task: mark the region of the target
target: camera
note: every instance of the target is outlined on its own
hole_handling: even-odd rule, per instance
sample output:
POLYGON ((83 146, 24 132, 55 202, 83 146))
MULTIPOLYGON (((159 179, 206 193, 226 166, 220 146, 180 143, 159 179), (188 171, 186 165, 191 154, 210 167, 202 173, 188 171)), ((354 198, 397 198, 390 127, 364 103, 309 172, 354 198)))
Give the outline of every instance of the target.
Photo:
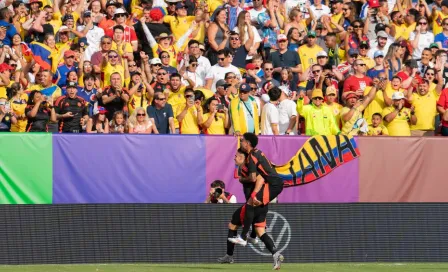
POLYGON ((215 199, 218 199, 221 195, 223 192, 224 191, 220 188, 215 188, 214 194, 213 195, 215 199))
POLYGON ((224 105, 222 104, 218 104, 217 107, 218 111, 223 111, 224 109, 224 105))

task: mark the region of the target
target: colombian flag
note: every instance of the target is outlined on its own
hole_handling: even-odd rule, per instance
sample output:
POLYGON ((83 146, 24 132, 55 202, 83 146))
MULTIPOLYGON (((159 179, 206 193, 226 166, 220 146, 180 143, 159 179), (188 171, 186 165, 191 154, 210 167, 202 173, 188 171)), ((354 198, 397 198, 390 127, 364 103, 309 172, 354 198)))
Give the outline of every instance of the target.
POLYGON ((33 58, 37 64, 38 63, 44 70, 52 70, 52 61, 50 57, 52 52, 51 48, 44 44, 37 42, 32 42, 29 46, 33 55, 33 58))

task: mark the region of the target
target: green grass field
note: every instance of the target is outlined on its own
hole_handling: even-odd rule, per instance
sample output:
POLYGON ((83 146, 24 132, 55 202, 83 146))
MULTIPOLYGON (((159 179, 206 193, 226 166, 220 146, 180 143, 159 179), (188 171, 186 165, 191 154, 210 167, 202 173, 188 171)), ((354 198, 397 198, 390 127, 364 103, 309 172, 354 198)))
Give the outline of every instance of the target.
MULTIPOLYGON (((222 271, 237 272, 260 271, 272 271, 272 264, 232 264, 228 265, 210 264, 90 264, 88 265, 54 265, 0 266, 0 272, 203 272, 222 271)), ((346 263, 302 264, 291 264, 285 263, 280 271, 295 272, 384 272, 437 272, 448 271, 448 263, 346 263)))

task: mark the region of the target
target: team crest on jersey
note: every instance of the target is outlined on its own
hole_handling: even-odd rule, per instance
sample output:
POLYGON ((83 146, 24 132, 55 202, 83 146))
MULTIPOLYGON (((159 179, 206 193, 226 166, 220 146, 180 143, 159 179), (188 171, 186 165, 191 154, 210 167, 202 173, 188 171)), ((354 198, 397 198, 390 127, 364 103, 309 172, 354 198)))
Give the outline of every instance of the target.
POLYGON ((81 107, 82 105, 79 101, 77 104, 78 107, 81 107))
POLYGON ((69 107, 69 103, 66 102, 64 106, 65 107, 69 107))

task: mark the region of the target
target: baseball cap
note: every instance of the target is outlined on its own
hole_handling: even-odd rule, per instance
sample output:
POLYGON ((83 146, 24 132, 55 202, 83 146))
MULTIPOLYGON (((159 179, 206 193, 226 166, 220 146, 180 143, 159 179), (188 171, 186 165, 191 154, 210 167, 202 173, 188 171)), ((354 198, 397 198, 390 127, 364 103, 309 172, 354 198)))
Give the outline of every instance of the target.
POLYGON ((81 45, 81 43, 84 43, 84 46, 88 46, 89 45, 86 37, 81 37, 83 38, 78 38, 78 44, 81 45))
POLYGON ((119 14, 127 14, 126 10, 122 8, 117 8, 114 13, 114 17, 119 14))
POLYGON ((359 55, 359 51, 356 49, 352 48, 348 50, 348 55, 350 56, 355 55, 359 55))
POLYGON ((68 82, 66 88, 66 89, 69 88, 77 88, 78 86, 76 82, 68 82))
POLYGON ((154 58, 152 59, 151 59, 149 63, 151 64, 149 65, 162 64, 161 60, 159 59, 161 58, 154 58))
POLYGON ((308 37, 316 37, 316 35, 315 31, 309 31, 307 34, 308 37))
POLYGON ((109 1, 106 3, 106 8, 109 6, 116 6, 117 8, 121 6, 122 5, 118 2, 113 0, 109 1))
POLYGON ((270 98, 268 94, 262 94, 261 96, 261 100, 266 103, 268 103, 270 100, 270 98))
POLYGON ((369 0, 368 3, 369 7, 372 8, 376 8, 380 7, 380 5, 379 0, 369 0))
POLYGON ((328 55, 325 51, 321 51, 317 53, 317 58, 322 57, 328 57, 328 55))
POLYGON ((246 66, 246 70, 252 70, 256 69, 256 65, 252 63, 248 63, 246 66))
POLYGON ((226 88, 231 85, 227 83, 224 79, 221 79, 217 81, 215 85, 217 87, 215 88, 222 87, 226 88))
POLYGON ((205 46, 203 44, 199 44, 199 48, 200 50, 204 50, 205 52, 205 46))
POLYGON ((314 89, 312 92, 312 99, 317 98, 319 97, 323 99, 324 98, 323 93, 321 89, 314 89))
POLYGON ((366 45, 368 49, 369 47, 369 43, 366 41, 361 41, 359 47, 361 48, 362 47, 366 47, 366 45))
POLYGON ((68 57, 75 56, 75 52, 71 50, 68 50, 64 52, 64 57, 68 57))
POLYGON ((85 12, 84 10, 83 17, 90 17, 91 15, 91 11, 90 10, 86 10, 85 12))
POLYGON ((430 48, 439 48, 438 44, 436 43, 431 43, 429 47, 430 48))
POLYGON ((358 98, 358 96, 355 92, 351 91, 348 91, 345 97, 346 101, 347 100, 351 98, 358 98))
POLYGON ((97 109, 97 114, 104 114, 108 112, 104 107, 99 106, 97 109))
POLYGON ((287 36, 283 34, 279 34, 277 37, 277 41, 280 41, 287 40, 287 36))
POLYGON ((386 32, 384 31, 380 31, 377 33, 377 37, 386 38, 388 38, 388 36, 386 32))
POLYGON ((43 2, 40 0, 30 0, 28 5, 30 5, 34 3, 39 3, 39 7, 42 7, 43 6, 43 2))
POLYGON ((1 65, 0 63, 0 72, 3 72, 7 70, 14 70, 14 68, 6 63, 2 63, 1 65))
POLYGON ((392 96, 392 100, 400 100, 405 98, 403 93, 398 91, 397 91, 393 93, 392 96))
POLYGON ((377 32, 386 30, 386 25, 382 23, 377 23, 379 24, 376 24, 375 29, 376 34, 377 32))
POLYGON ((337 95, 337 92, 335 87, 333 86, 328 86, 326 90, 326 94, 327 96, 331 94, 337 95))
POLYGON ((441 2, 441 6, 443 6, 448 7, 448 0, 444 0, 441 2))
POLYGON ((176 10, 179 9, 185 8, 185 6, 182 2, 178 2, 175 7, 176 10))
POLYGON ((418 68, 418 64, 416 60, 412 59, 410 59, 406 61, 405 64, 407 67, 414 68, 418 68))
POLYGON ((64 25, 60 27, 58 31, 59 33, 64 32, 66 32, 70 30, 67 26, 64 25))
POLYGON ((250 88, 249 84, 244 83, 242 84, 241 84, 239 88, 240 92, 250 92, 251 90, 251 86, 250 88))
POLYGON ((383 56, 384 58, 384 53, 381 51, 379 50, 374 53, 374 58, 376 58, 380 56, 383 56))
POLYGON ((73 15, 69 14, 66 14, 62 19, 63 23, 64 22, 68 20, 74 20, 74 19, 73 15))

